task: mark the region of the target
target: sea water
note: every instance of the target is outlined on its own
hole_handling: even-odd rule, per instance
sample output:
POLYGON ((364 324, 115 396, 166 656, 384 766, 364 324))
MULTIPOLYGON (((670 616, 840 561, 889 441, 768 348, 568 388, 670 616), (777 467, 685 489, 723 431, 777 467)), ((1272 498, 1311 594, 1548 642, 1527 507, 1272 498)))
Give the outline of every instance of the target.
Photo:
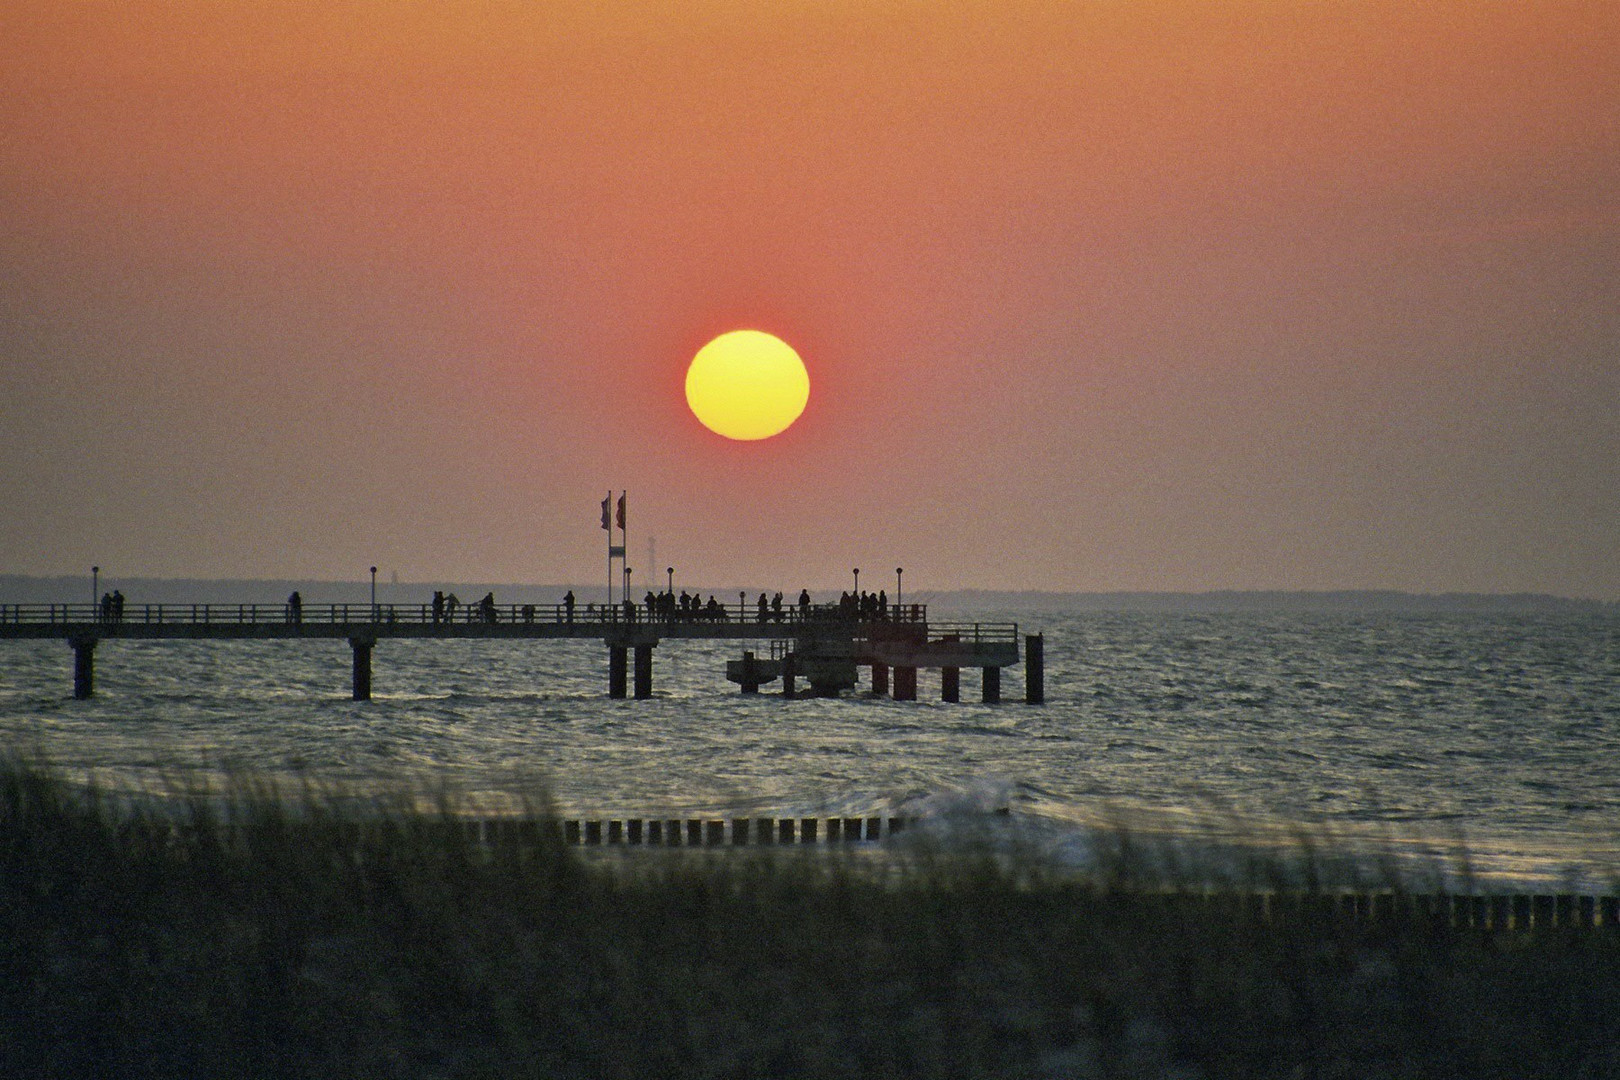
POLYGON ((1158 836, 1308 837, 1386 861, 1390 852, 1516 885, 1614 888, 1620 864, 1620 615, 1199 614, 999 611, 971 613, 1045 634, 1046 704, 1024 705, 1021 668, 1005 672, 1002 704, 980 704, 977 672, 962 672, 962 704, 941 703, 938 671, 921 672, 918 702, 894 702, 859 689, 835 700, 740 695, 723 673, 746 642, 667 641, 654 651, 654 697, 641 701, 607 698, 607 651, 600 641, 380 641, 373 655, 373 700, 350 700, 348 644, 341 640, 247 642, 103 641, 97 649, 97 695, 86 702, 72 699, 72 652, 64 642, 0 641, 0 748, 115 784, 153 787, 186 770, 228 768, 367 791, 405 784, 449 788, 465 807, 492 812, 541 797, 570 817, 875 815, 1023 823, 1058 857, 1083 862, 1098 831, 1121 822, 1158 836))

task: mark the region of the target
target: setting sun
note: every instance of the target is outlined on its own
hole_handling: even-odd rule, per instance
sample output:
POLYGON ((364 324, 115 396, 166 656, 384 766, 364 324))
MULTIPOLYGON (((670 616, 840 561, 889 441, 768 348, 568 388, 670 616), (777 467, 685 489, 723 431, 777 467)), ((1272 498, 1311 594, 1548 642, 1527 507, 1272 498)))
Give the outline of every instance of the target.
POLYGON ((775 336, 755 330, 738 330, 719 336, 700 349, 690 364, 685 381, 686 400, 695 416, 710 430, 736 441, 766 439, 788 429, 803 412, 809 397, 809 381, 804 362, 792 348, 775 336))

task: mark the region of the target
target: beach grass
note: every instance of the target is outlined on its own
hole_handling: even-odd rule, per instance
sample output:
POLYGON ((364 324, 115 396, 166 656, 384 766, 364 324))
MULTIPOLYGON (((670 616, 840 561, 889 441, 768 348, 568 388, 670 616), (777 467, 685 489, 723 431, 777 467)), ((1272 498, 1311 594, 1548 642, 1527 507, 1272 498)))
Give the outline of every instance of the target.
MULTIPOLYGON (((157 800, 70 782, 36 763, 0 764, 0 1077, 1184 1077, 1620 1077, 1620 929, 1466 930, 1422 920, 1338 919, 1328 905, 1300 904, 1292 918, 1261 918, 1234 895, 1212 900, 1150 841, 1123 836, 1096 868, 1081 876, 1024 855, 958 842, 872 857, 796 850, 581 852, 554 837, 541 796, 508 842, 473 843, 451 794, 413 789, 377 803, 311 783, 290 788, 234 774, 221 790, 178 776, 157 800)), ((1286 876, 1255 864, 1254 880, 1286 876)))

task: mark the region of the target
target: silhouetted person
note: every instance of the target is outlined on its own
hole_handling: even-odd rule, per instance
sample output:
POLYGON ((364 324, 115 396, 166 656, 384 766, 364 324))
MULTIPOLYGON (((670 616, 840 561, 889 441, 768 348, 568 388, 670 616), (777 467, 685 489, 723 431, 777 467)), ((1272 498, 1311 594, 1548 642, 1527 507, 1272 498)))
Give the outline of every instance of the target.
POLYGON ((571 626, 574 621, 574 616, 576 599, 571 589, 564 595, 563 604, 565 611, 566 622, 571 626))
POLYGON ((811 600, 807 589, 801 589, 797 603, 801 619, 802 620, 808 619, 811 605, 811 600))
POLYGON ((497 613, 496 604, 491 591, 480 601, 480 610, 482 619, 487 623, 495 623, 497 619, 497 613))
POLYGON ((114 621, 121 621, 123 616, 124 608, 124 597, 120 590, 114 590, 112 597, 112 605, 114 621))
POLYGON ((765 623, 768 617, 769 603, 766 594, 762 592, 758 597, 757 606, 757 621, 760 623, 765 623))
POLYGON ((453 592, 448 594, 445 599, 445 612, 447 621, 454 622, 456 611, 460 605, 460 601, 453 592))
POLYGON ((296 590, 290 594, 287 602, 288 618, 291 623, 301 623, 302 615, 302 600, 300 592, 296 590))
POLYGON ((780 591, 776 591, 771 600, 771 605, 774 619, 781 622, 783 607, 783 595, 780 591))
POLYGON ((444 621, 446 600, 443 591, 436 591, 433 593, 432 602, 432 622, 436 625, 444 621))

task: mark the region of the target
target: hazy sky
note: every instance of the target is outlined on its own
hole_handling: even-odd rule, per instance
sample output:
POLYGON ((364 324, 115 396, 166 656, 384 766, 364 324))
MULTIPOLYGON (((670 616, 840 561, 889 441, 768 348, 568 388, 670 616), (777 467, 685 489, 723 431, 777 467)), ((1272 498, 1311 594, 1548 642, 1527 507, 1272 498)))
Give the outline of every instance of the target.
POLYGON ((0 572, 360 579, 371 563, 408 580, 600 581, 605 573, 598 504, 609 488, 630 490, 630 559, 643 583, 649 534, 682 582, 838 587, 858 565, 866 581, 926 588, 1523 590, 1620 600, 1620 3, 1076 1, 1072 2, 307 2, 10 0, 0 23, 0 572), (686 363, 709 336, 741 326, 770 330, 796 346, 811 370, 811 404, 795 428, 764 443, 729 443, 699 426, 681 395, 686 363))

